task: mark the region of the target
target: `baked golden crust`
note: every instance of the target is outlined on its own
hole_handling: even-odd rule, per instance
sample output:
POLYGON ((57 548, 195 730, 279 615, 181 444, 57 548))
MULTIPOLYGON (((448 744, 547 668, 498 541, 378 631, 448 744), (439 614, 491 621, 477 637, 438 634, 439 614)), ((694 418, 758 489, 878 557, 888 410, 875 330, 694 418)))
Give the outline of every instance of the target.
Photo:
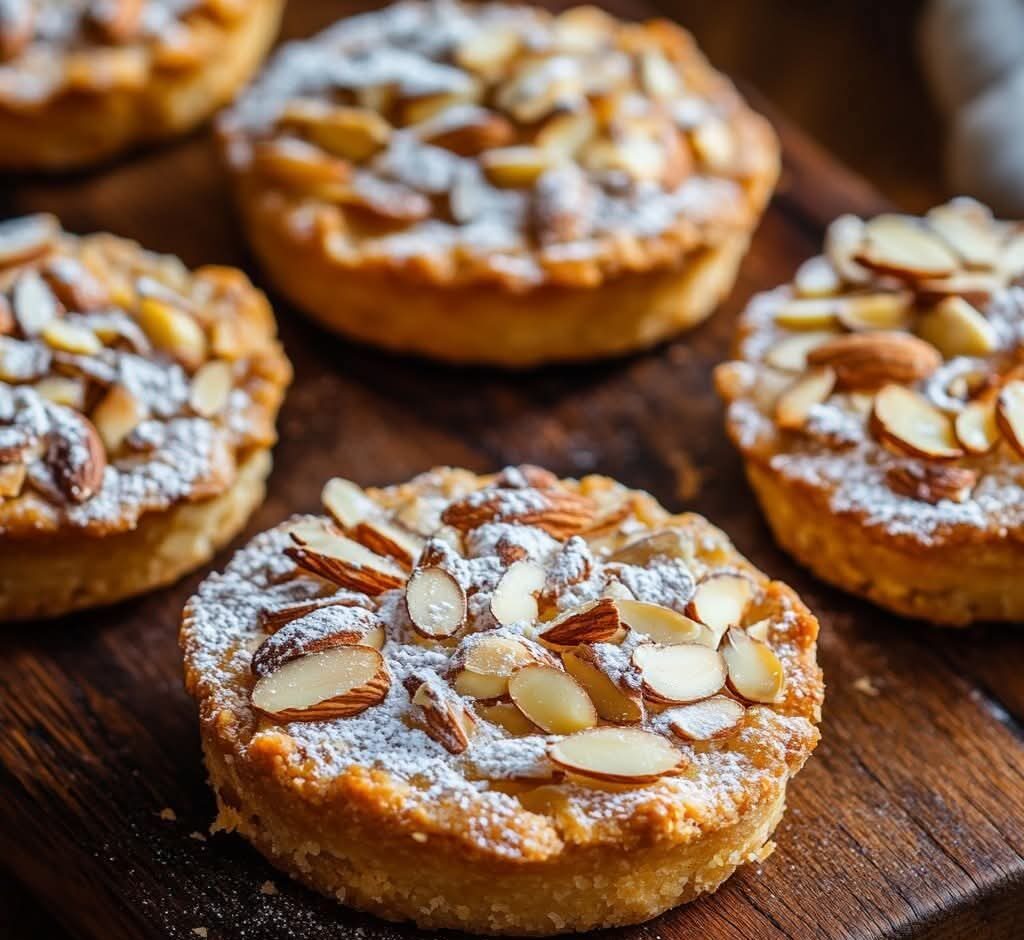
POLYGON ((866 224, 847 215, 830 227, 824 256, 807 261, 792 284, 754 299, 740 320, 736 361, 720 367, 716 382, 728 404, 728 431, 746 460, 748 475, 779 542, 823 578, 899 613, 955 626, 979 620, 1020 620, 1024 610, 1017 574, 1024 540, 1024 468, 1016 425, 1024 294, 1017 283, 1024 270, 1020 227, 994 221, 987 209, 966 199, 933 210, 924 220, 884 215, 866 224))
MULTIPOLYGON (((340 533, 309 516, 257 537, 221 575, 209 578, 186 607, 181 634, 187 687, 197 701, 204 749, 223 828, 237 830, 287 872, 346 903, 388 918, 486 933, 541 935, 639 922, 718 886, 739 864, 768 854, 767 841, 781 815, 786 786, 815 746, 823 686, 815 658, 816 622, 789 587, 769 580, 739 556, 723 534, 696 515, 669 516, 652 498, 600 477, 562 482, 533 467, 486 478, 444 468, 400 486, 364 492, 339 480, 325 489, 325 501, 350 537, 393 556, 333 568, 316 532, 340 533), (593 609, 645 601, 677 625, 687 620, 678 611, 709 611, 703 586, 725 576, 750 592, 737 618, 745 638, 778 666, 785 684, 755 702, 734 692, 744 681, 730 671, 730 692, 714 696, 724 678, 691 698, 722 700, 738 717, 712 735, 686 741, 673 723, 682 709, 654 695, 634 650, 682 649, 654 643, 632 626, 578 645, 549 631, 593 609), (639 709, 640 722, 597 718, 555 731, 526 694, 518 677, 532 668, 575 684, 558 662, 585 656, 639 709), (304 716, 265 694, 279 669, 323 663, 341 644, 346 655, 369 656, 379 646, 386 691, 367 685, 376 706, 334 697, 304 716), (620 766, 614 779, 565 761, 560 749, 596 725, 600 732, 621 728, 678 755, 673 769, 635 778, 620 766), (471 688, 481 648, 499 641, 529 652, 529 663, 510 668, 507 690, 471 688), (436 591, 423 607, 413 583, 438 569, 450 573, 468 597, 461 625, 446 639, 435 631, 452 609, 436 591), (516 564, 541 568, 534 589, 540 620, 510 620, 500 586, 516 564), (395 563, 406 573, 387 581, 395 563)), ((685 649, 715 658, 720 634, 685 649)), ((610 703, 587 685, 604 715, 610 703)), ((693 630, 713 629, 690 619, 693 630)), ((743 640, 729 631, 726 644, 743 640)))
POLYGON ((130 242, 103 234, 78 238, 64 233, 52 216, 31 216, 0 225, 0 566, 5 584, 0 611, 3 617, 38 615, 115 600, 170 579, 204 560, 240 527, 261 496, 275 434, 274 422, 291 370, 275 337, 276 328, 269 304, 240 271, 209 266, 190 273, 176 258, 149 253, 130 242), (31 561, 51 557, 60 562, 63 588, 42 590, 53 571, 30 576, 31 561))
POLYGON ((0 34, 0 168, 12 170, 64 170, 99 163, 142 143, 153 142, 186 132, 233 98, 258 67, 277 33, 284 0, 252 0, 246 3, 205 0, 173 5, 157 0, 114 0, 102 3, 11 0, 0 34))
POLYGON ((703 59, 689 35, 666 21, 626 25, 589 6, 553 17, 544 10, 496 4, 473 7, 438 0, 406 3, 337 24, 312 40, 286 48, 218 126, 249 236, 264 264, 289 295, 323 321, 351 335, 379 344, 388 332, 367 326, 380 313, 359 302, 372 284, 386 283, 397 307, 409 309, 402 348, 448 359, 526 365, 539 361, 600 356, 647 346, 711 313, 717 293, 675 301, 676 313, 654 324, 621 316, 620 335, 603 344, 596 328, 568 355, 561 337, 614 292, 643 314, 659 281, 685 279, 693 262, 746 245, 778 174, 778 145, 772 130, 703 59), (439 307, 449 295, 456 309, 480 304, 494 325, 466 339, 457 313, 454 326, 416 303, 425 291, 439 307), (516 315, 538 304, 547 313, 531 326, 534 348, 523 350, 516 315), (296 289, 288 261, 295 255, 315 269, 296 289), (437 353, 439 329, 455 338, 452 354, 437 353))

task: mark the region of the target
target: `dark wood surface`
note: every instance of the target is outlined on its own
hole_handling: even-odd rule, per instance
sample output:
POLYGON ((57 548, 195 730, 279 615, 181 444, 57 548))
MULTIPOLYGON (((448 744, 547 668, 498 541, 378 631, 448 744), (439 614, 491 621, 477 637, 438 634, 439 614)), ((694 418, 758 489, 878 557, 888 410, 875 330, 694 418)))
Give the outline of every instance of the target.
MULTIPOLYGON (((717 894, 635 929, 614 932, 627 940, 705 938, 1020 938, 1024 928, 1024 632, 1008 626, 949 633, 890 617, 814 581, 773 546, 722 430, 721 408, 711 391, 710 370, 726 353, 734 317, 751 293, 782 281, 818 243, 825 222, 843 210, 871 212, 881 204, 874 192, 789 128, 781 127, 788 159, 784 179, 729 301, 709 324, 669 346, 629 360, 514 376, 450 369, 387 356, 337 340, 310 325, 275 297, 285 341, 298 376, 283 412, 270 496, 238 543, 296 511, 315 509, 322 480, 337 473, 367 484, 393 482, 441 462, 485 470, 525 459, 573 476, 597 470, 653 492, 671 509, 697 509, 725 528, 757 565, 795 585, 822 620, 821 658, 828 683, 822 745, 792 787, 789 812, 778 832, 778 850, 764 865, 742 870, 717 894)), ((111 940, 199 937, 252 940, 416 937, 417 933, 350 912, 289 883, 235 836, 205 835, 214 811, 200 759, 193 709, 182 688, 176 634, 180 610, 203 572, 150 597, 68 620, 0 632, 0 869, 0 939, 73 936, 111 940)), ((109 229, 197 262, 238 262, 259 277, 244 250, 207 140, 203 134, 90 177, 59 181, 22 180, 3 189, 3 214, 42 209, 58 212, 71 230, 109 229)), ((331 18, 340 5, 293 2, 288 29, 297 35, 331 18)))

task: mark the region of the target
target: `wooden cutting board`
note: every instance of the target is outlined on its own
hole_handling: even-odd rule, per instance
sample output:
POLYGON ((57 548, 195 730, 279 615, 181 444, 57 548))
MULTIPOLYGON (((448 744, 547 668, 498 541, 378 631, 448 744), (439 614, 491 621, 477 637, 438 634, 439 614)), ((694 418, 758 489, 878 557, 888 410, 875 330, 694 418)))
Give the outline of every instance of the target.
MULTIPOLYGON (((816 249, 827 221, 842 211, 874 212, 881 200, 785 125, 786 172, 731 298, 709 324, 668 346, 629 360, 516 375, 443 368, 355 347, 314 328, 276 297, 284 342, 296 366, 296 381, 284 409, 269 498, 236 545, 294 512, 316 510, 322 481, 337 474, 371 485, 398 481, 439 463, 483 471, 524 460, 568 476, 599 471, 652 492, 672 510, 695 509, 724 527, 753 562, 797 588, 823 621, 820 654, 828 683, 822 744, 793 786, 776 853, 761 866, 742 870, 718 894, 614 936, 625 938, 1020 938, 1024 927, 1024 633, 1008 626, 947 633, 889 616, 816 582, 774 547, 723 431, 721 408, 711 389, 711 368, 726 355, 735 315, 752 293, 788 279, 799 261, 816 249)), ((286 881, 238 837, 205 835, 215 811, 201 763, 192 704, 183 691, 176 637, 180 610, 203 572, 151 597, 59 622, 6 629, 0 635, 0 864, 11 878, 0 898, 0 936, 54 936, 51 915, 76 937, 124 938, 408 938, 418 933, 351 912, 286 881), (40 913, 2 914, 28 891, 39 901, 40 913)), ((8 180, 0 196, 2 215, 41 210, 57 212, 71 231, 111 230, 188 261, 236 263, 260 278, 242 244, 208 138, 202 135, 97 174, 60 181, 8 180)), ((286 32, 302 36, 353 5, 310 1, 292 4, 286 32)), ((643 13, 639 5, 619 4, 619 12, 643 13)))

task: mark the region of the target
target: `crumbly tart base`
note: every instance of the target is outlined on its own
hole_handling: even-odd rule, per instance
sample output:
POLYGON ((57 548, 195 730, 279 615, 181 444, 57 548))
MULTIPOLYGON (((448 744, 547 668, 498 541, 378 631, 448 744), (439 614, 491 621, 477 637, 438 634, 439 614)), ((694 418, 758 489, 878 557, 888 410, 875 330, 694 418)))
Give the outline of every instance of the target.
POLYGON ((244 14, 231 24, 219 24, 216 51, 196 67, 150 73, 142 83, 99 90, 68 89, 34 107, 0 107, 0 169, 19 171, 64 171, 100 163, 140 144, 157 142, 189 131, 231 100, 257 70, 277 34, 285 0, 250 0, 244 14))
POLYGON ((45 618, 120 601, 169 584, 205 563, 237 534, 263 499, 272 461, 269 449, 256 449, 239 464, 236 476, 229 488, 210 499, 179 504, 168 510, 144 514, 135 529, 103 537, 101 541, 89 533, 64 531, 38 539, 26 538, 0 541, 0 621, 45 618))
POLYGON ((812 488, 779 474, 755 460, 747 459, 746 472, 777 543, 821 579, 840 588, 862 596, 899 615, 923 619, 940 626, 963 627, 977 621, 1019 622, 1024 619, 1024 588, 1020 576, 1020 543, 1005 541, 913 544, 890 538, 880 539, 858 519, 834 513, 827 505, 827 498, 812 488))
MULTIPOLYGON (((395 678, 385 701, 350 717, 276 722, 252 704, 252 654, 267 637, 260 613, 291 598, 289 558, 281 554, 293 525, 315 524, 310 516, 262 534, 236 557, 226 572, 208 579, 186 607, 181 634, 187 688, 197 701, 203 749, 219 809, 217 827, 242 834, 275 865, 314 888, 358 909, 423 927, 508 935, 548 935, 638 923, 716 888, 741 864, 768 857, 772 833, 782 815, 788 784, 817 744, 823 686, 815 655, 818 624, 790 587, 768 579, 741 556, 722 532, 697 515, 670 516, 651 497, 600 477, 554 483, 556 493, 598 502, 620 523, 602 528, 591 546, 598 559, 657 532, 673 537, 672 555, 661 547, 646 562, 624 562, 623 577, 637 589, 680 565, 697 580, 723 576, 750 578, 758 598, 740 619, 765 627, 785 670, 784 694, 771 704, 746 707, 741 730, 727 737, 682 744, 685 767, 679 775, 633 785, 487 767, 489 748, 552 747, 559 734, 493 732, 481 712, 473 741, 465 752, 443 747, 419 731, 393 723, 407 703, 407 679, 395 678)), ((422 505, 432 518, 449 499, 473 506, 475 492, 496 479, 442 468, 403 485, 365 492, 379 508, 408 521, 422 505)), ((381 596, 382 654, 399 677, 424 644, 402 639, 406 628, 382 610, 408 610, 402 590, 381 596)), ((523 546, 544 535, 505 516, 497 528, 523 546)), ((530 505, 544 489, 499 490, 516 506, 530 505)), ((671 592, 680 605, 689 594, 687 576, 671 592)), ((485 609, 489 587, 474 599, 474 610, 485 609)), ((577 581, 571 597, 587 597, 590 589, 577 581)), ((488 703, 465 700, 474 711, 488 703)))
POLYGON ((284 295, 325 326, 351 338, 400 353, 410 353, 457 364, 485 364, 513 368, 617 356, 646 349, 704 321, 731 290, 749 242, 749 232, 733 232, 714 245, 697 249, 664 269, 623 273, 595 286, 545 285, 522 293, 498 285, 472 284, 446 286, 415 283, 393 272, 363 271, 337 265, 319 243, 298 238, 256 199, 241 198, 241 207, 251 243, 267 274, 284 295))

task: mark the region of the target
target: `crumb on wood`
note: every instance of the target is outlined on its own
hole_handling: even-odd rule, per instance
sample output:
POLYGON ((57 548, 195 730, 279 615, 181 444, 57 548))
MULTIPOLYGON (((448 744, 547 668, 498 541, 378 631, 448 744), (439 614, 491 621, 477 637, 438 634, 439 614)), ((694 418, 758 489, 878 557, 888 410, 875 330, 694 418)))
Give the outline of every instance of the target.
POLYGON ((876 697, 881 693, 874 680, 869 676, 862 676, 853 682, 852 686, 855 691, 868 696, 876 697))
POLYGON ((166 821, 176 821, 177 817, 175 811, 169 807, 165 807, 159 811, 159 818, 166 821))
POLYGON ((194 831, 189 834, 190 838, 196 841, 203 842, 207 841, 207 836, 203 833, 198 831, 194 831))
POLYGON ((206 927, 196 927, 192 929, 192 933, 197 936, 201 938, 207 938, 208 934, 208 931, 206 927))
POLYGON ((278 894, 278 890, 273 882, 267 879, 260 887, 260 892, 265 895, 273 896, 278 894))

